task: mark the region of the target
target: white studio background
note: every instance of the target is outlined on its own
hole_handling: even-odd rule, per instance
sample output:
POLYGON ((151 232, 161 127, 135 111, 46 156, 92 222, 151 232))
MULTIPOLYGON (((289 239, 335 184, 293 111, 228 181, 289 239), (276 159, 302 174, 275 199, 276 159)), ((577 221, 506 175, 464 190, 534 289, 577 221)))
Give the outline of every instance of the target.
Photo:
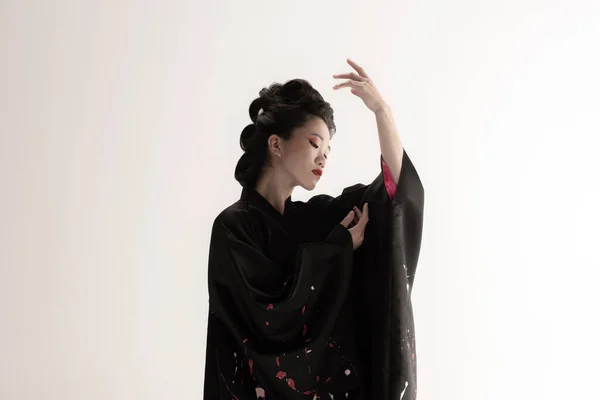
POLYGON ((419 400, 467 400, 597 398, 598 318, 598 204, 600 77, 600 3, 578 0, 335 1, 25 1, 0 1, 0 398, 4 400, 193 400, 202 398, 207 307, 206 270, 211 223, 220 210, 238 199, 241 189, 233 177, 241 131, 250 121, 247 108, 263 86, 299 77, 309 80, 334 107, 338 129, 326 174, 315 192, 295 191, 294 198, 304 200, 317 193, 338 194, 343 187, 359 182, 368 183, 379 171, 379 148, 374 116, 347 88, 334 92, 332 74, 350 72, 347 56, 363 65, 393 109, 404 146, 418 169, 426 191, 424 237, 413 295, 417 340, 419 400))

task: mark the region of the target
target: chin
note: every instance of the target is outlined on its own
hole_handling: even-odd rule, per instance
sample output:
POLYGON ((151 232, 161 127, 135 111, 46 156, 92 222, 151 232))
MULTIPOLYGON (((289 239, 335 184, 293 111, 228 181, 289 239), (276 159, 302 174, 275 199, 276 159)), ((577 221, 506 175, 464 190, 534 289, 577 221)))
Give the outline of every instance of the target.
POLYGON ((316 186, 316 182, 314 182, 307 185, 305 184, 301 184, 300 186, 304 189, 308 191, 310 191, 314 190, 316 186))
POLYGON ((318 182, 318 181, 315 180, 313 178, 312 180, 300 184, 300 186, 304 188, 305 190, 310 191, 314 190, 318 182))
POLYGON ((299 186, 308 191, 313 191, 318 183, 319 179, 315 179, 314 174, 313 176, 312 172, 310 173, 311 177, 307 179, 305 176, 299 177, 297 178, 297 182, 299 186))

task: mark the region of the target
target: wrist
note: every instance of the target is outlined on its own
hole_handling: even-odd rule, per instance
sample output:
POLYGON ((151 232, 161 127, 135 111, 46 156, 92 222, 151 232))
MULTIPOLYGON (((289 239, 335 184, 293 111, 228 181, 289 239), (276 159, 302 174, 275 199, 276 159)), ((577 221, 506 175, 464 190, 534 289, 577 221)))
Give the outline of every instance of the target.
POLYGON ((381 114, 385 114, 391 112, 391 110, 390 106, 386 103, 385 102, 381 104, 373 110, 374 114, 378 115, 381 114))

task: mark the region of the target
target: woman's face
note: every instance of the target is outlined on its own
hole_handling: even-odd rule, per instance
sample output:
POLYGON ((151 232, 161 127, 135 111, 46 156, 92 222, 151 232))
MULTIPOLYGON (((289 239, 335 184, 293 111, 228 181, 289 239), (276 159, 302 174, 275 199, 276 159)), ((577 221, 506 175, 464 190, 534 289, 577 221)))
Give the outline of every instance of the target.
POLYGON ((278 161, 278 167, 284 169, 292 179, 294 186, 298 185, 307 190, 313 190, 320 178, 319 171, 324 174, 326 165, 327 158, 330 151, 330 132, 325 122, 320 117, 314 117, 307 121, 305 125, 295 130, 289 140, 280 142, 281 150, 281 155, 278 161))

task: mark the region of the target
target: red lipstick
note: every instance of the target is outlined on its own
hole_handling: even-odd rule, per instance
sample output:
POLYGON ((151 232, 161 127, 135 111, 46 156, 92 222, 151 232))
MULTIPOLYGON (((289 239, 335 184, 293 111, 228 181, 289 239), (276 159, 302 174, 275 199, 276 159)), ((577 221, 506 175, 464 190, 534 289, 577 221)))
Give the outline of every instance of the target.
POLYGON ((318 169, 314 169, 313 171, 312 169, 313 174, 314 174, 320 177, 322 174, 322 170, 318 169))

